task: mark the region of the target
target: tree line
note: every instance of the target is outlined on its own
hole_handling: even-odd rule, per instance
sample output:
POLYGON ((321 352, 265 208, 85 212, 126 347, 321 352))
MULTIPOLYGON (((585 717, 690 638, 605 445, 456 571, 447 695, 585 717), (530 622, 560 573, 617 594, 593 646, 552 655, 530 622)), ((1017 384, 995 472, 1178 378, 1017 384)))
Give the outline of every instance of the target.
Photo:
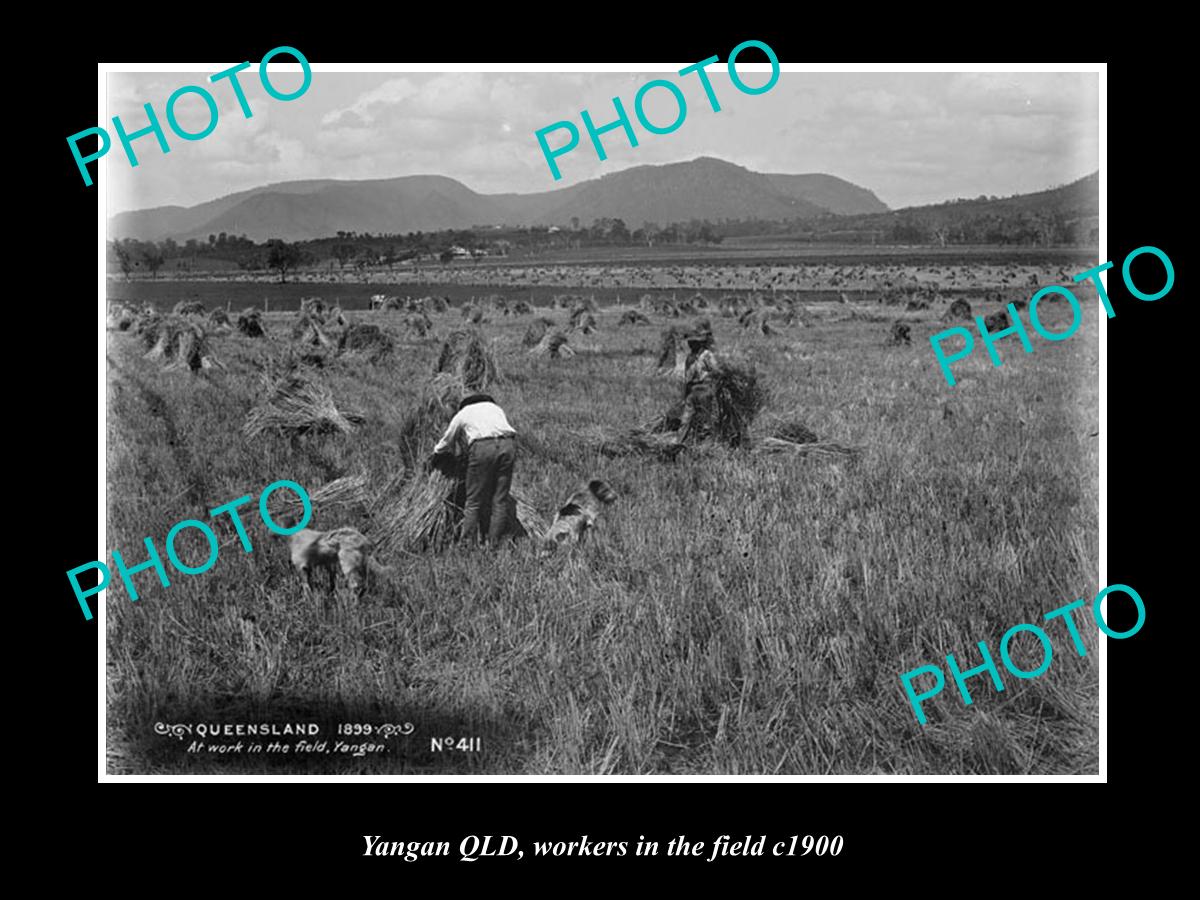
POLYGON ((339 231, 332 237, 292 242, 276 238, 258 243, 242 235, 209 234, 207 240, 189 239, 181 243, 169 238, 159 242, 122 239, 109 242, 109 258, 126 277, 147 271, 153 278, 166 265, 185 271, 199 267, 205 260, 250 271, 272 270, 285 282, 289 273, 304 267, 322 266, 363 270, 400 264, 438 261, 442 263, 588 247, 623 247, 692 244, 718 245, 726 238, 763 236, 798 241, 944 246, 966 244, 1041 246, 1088 245, 1098 240, 1098 217, 1089 211, 1069 208, 1045 209, 982 197, 975 200, 858 216, 828 215, 814 219, 769 220, 753 219, 690 220, 661 226, 647 221, 633 230, 620 218, 600 217, 587 226, 574 216, 568 226, 488 226, 401 234, 339 231))

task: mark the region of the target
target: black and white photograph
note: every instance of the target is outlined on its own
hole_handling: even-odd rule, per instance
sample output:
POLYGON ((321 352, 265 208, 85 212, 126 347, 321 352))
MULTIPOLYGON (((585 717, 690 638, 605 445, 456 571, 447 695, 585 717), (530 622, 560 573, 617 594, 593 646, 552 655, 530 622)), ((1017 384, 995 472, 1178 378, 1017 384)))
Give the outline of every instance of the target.
POLYGON ((240 69, 106 64, 96 132, 71 145, 101 208, 103 555, 68 572, 73 594, 102 645, 102 780, 127 776, 371 776, 1070 777, 1102 782, 1104 645, 1137 637, 1123 617, 1146 599, 1101 581, 1102 328, 1113 327, 1105 286, 1153 296, 1175 277, 1162 250, 1105 245, 1105 66, 802 66, 751 40, 669 68, 526 65, 326 65, 287 49, 240 69))

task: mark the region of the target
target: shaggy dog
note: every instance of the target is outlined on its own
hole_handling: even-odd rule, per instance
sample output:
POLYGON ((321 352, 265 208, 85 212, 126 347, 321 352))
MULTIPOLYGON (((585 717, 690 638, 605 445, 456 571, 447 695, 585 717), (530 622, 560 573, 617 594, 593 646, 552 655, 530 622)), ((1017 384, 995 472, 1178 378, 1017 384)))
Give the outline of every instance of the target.
POLYGON ((598 479, 594 479, 571 495, 566 502, 557 512, 554 520, 544 539, 546 550, 552 550, 565 542, 582 543, 589 529, 593 528, 604 506, 612 503, 617 499, 617 495, 607 483, 598 479))
POLYGON ((302 590, 305 597, 312 596, 314 571, 321 570, 327 571, 331 588, 335 585, 339 568, 357 598, 365 591, 369 574, 385 574, 391 571, 391 567, 381 566, 371 556, 372 542, 354 528, 342 527, 327 532, 304 528, 288 538, 291 561, 298 574, 303 576, 302 590))

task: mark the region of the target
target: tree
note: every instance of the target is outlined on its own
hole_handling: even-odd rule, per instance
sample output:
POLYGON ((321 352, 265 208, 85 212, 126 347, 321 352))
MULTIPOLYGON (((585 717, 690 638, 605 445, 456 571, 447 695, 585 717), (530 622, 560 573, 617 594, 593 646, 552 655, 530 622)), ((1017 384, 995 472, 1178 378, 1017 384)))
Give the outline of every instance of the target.
POLYGON ((118 240, 114 242, 114 251, 121 270, 127 281, 129 277, 134 264, 131 245, 132 241, 124 241, 118 240))
POLYGON ((142 258, 147 268, 156 279, 157 271, 161 268, 165 261, 165 257, 161 249, 154 242, 147 242, 142 249, 142 258))
POLYGON ((335 244, 332 251, 339 264, 339 269, 344 269, 345 265, 351 261, 355 256, 357 251, 355 245, 348 243, 335 244))
POLYGON ((286 273, 296 268, 302 262, 302 253, 297 245, 290 245, 279 239, 272 239, 267 242, 267 267, 280 273, 281 283, 286 283, 286 273))

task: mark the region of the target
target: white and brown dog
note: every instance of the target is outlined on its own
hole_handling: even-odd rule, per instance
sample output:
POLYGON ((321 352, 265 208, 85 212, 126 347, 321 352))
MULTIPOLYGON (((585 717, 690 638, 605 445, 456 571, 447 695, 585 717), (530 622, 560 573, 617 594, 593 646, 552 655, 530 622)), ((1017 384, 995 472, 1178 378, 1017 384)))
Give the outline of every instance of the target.
POLYGON ((605 505, 609 505, 617 499, 617 494, 605 481, 595 479, 571 495, 566 502, 557 512, 554 520, 544 539, 544 550, 550 551, 567 542, 579 544, 584 540, 588 531, 595 527, 596 522, 605 505))

